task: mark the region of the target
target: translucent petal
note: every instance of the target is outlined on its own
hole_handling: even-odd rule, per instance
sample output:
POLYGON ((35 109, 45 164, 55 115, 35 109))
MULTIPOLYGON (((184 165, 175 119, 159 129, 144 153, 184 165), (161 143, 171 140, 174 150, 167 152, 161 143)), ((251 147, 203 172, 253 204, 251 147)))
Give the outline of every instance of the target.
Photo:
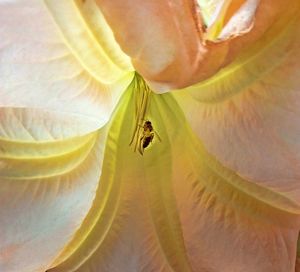
POLYGON ((161 137, 161 143, 155 135, 152 145, 146 148, 143 156, 134 152, 128 145, 134 125, 134 99, 129 90, 122 99, 112 122, 108 137, 103 165, 103 172, 95 201, 88 216, 79 231, 49 272, 79 271, 77 272, 146 271, 200 271, 225 272, 240 271, 255 272, 259 271, 270 272, 293 271, 295 264, 295 251, 300 221, 300 207, 278 194, 266 190, 241 178, 237 174, 223 166, 210 155, 191 131, 178 105, 170 94, 152 95, 146 119, 151 121, 156 133, 161 137), (283 211, 281 204, 289 207, 293 212, 283 211))
POLYGON ((133 74, 124 73, 109 84, 104 81, 100 81, 100 77, 94 76, 99 71, 95 68, 92 75, 83 60, 79 60, 75 53, 68 48, 46 7, 42 1, 34 0, 26 1, 0 1, 0 86, 0 107, 16 107, 39 108, 83 115, 96 120, 98 127, 102 127, 109 118, 112 111, 120 96, 132 79, 133 74))
POLYGON ((0 206, 0 270, 12 272, 28 271, 44 271, 71 239, 92 205, 99 179, 106 133, 105 129, 95 132, 86 133, 91 130, 85 118, 70 115, 62 117, 57 113, 39 110, 33 110, 21 108, 0 108, 1 119, 0 130, 0 206))
POLYGON ((232 64, 210 79, 178 93, 177 100, 181 105, 194 130, 201 139, 209 152, 215 156, 220 162, 251 182, 278 193, 300 205, 300 189, 299 185, 300 171, 300 147, 299 143, 300 131, 300 121, 299 71, 300 43, 299 34, 300 18, 299 13, 291 17, 288 22, 277 21, 261 40, 253 45, 247 52, 232 64))

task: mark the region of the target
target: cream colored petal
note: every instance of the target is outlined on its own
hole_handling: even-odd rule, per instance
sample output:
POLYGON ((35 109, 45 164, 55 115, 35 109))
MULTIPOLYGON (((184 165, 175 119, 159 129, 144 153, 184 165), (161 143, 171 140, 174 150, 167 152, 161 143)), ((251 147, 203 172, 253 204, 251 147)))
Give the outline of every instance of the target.
POLYGON ((300 201, 300 189, 299 185, 300 173, 300 125, 299 118, 300 114, 299 77, 300 40, 299 35, 300 19, 299 15, 290 18, 283 28, 279 20, 266 35, 231 65, 210 79, 178 93, 177 100, 181 105, 194 130, 202 141, 209 152, 215 156, 220 162, 251 182, 277 193, 299 205, 300 201))
POLYGON ((106 133, 105 129, 95 132, 86 133, 91 130, 87 119, 76 115, 62 116, 53 112, 20 108, 0 108, 0 115, 1 120, 0 129, 0 267, 0 271, 6 272, 35 271, 45 271, 70 240, 81 224, 92 204, 99 179, 106 133))
MULTIPOLYGON (((125 73, 110 83, 101 80, 94 74, 99 72, 95 67, 93 75, 87 68, 87 64, 76 55, 66 44, 45 4, 41 0, 0 1, 0 101, 0 107, 18 107, 39 108, 83 115, 95 119, 99 128, 106 123, 120 96, 130 82, 133 75, 125 73)), ((107 68, 101 67, 103 71, 107 68)))

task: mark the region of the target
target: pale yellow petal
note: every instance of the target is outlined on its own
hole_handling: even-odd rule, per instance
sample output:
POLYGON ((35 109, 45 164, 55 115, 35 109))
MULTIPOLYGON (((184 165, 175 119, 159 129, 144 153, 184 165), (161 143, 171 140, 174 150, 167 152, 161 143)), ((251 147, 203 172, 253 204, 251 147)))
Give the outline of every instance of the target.
POLYGON ((78 0, 64 0, 58 1, 46 0, 47 5, 60 29, 67 44, 77 58, 89 73, 101 82, 106 83, 112 83, 121 78, 129 71, 133 70, 130 60, 130 58, 123 53, 114 39, 113 34, 106 22, 101 12, 96 5, 95 1, 91 0, 84 1, 78 0))
POLYGON ((134 124, 135 101, 132 86, 122 99, 111 125, 107 142, 102 175, 94 204, 82 227, 60 257, 53 265, 51 272, 74 271, 156 271, 192 271, 187 258, 176 205, 175 197, 172 192, 172 160, 171 153, 172 139, 165 127, 160 121, 161 116, 157 109, 162 107, 166 101, 161 97, 153 97, 150 110, 147 116, 152 122, 162 139, 161 143, 156 139, 143 156, 133 151, 133 147, 129 147, 130 139, 134 124))

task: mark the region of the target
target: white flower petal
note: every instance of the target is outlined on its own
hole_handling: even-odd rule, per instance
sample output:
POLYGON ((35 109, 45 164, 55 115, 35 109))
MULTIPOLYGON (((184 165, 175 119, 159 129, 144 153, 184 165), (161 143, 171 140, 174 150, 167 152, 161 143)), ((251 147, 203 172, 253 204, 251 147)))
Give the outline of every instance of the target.
POLYGON ((74 113, 95 119, 99 127, 103 126, 108 120, 120 96, 132 79, 133 74, 127 72, 123 74, 113 82, 105 83, 89 73, 85 64, 76 57, 66 45, 51 15, 42 0, 33 0, 27 1, 19 0, 11 2, 0 2, 0 101, 0 107, 16 107, 39 108, 57 111, 63 113, 74 113))
POLYGON ((1 121, 0 130, 0 235, 0 270, 5 272, 36 271, 44 271, 62 250, 72 237, 81 224, 92 204, 100 175, 104 143, 106 134, 104 129, 99 131, 86 134, 90 129, 86 123, 86 118, 75 116, 66 116, 62 117, 56 113, 38 110, 4 108, 0 110, 1 121))

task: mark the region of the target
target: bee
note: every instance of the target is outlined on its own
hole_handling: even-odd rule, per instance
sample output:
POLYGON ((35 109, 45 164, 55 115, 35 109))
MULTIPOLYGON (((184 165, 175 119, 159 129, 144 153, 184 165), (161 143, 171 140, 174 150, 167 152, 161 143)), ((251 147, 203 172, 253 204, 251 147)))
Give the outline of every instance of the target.
POLYGON ((154 131, 151 121, 147 120, 146 120, 143 126, 140 126, 143 128, 142 135, 142 136, 139 141, 139 145, 138 149, 140 154, 143 155, 144 151, 144 149, 148 147, 149 145, 153 140, 155 135, 156 135, 160 142, 161 140, 158 134, 154 131))

